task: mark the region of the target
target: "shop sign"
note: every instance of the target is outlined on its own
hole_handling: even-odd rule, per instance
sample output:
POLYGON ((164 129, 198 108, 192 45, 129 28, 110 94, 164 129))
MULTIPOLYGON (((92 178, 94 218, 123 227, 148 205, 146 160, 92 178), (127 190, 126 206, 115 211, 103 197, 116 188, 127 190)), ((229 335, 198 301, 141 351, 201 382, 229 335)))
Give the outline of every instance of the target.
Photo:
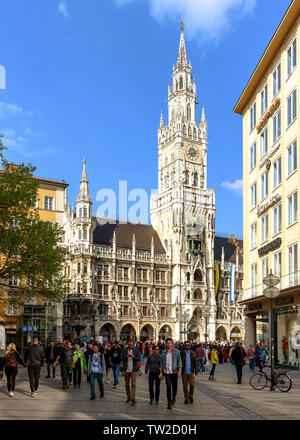
POLYGON ((282 237, 279 237, 277 238, 271 242, 259 249, 258 252, 260 257, 266 254, 272 250, 275 249, 280 246, 282 241, 281 238, 282 237))
POLYGON ((16 325, 17 321, 16 323, 16 320, 12 320, 10 321, 0 321, 0 325, 16 325))
POLYGON ((294 302, 294 298, 292 297, 281 297, 283 298, 279 298, 275 299, 275 305, 282 305, 289 304, 294 302))
POLYGON ((279 194, 275 194, 268 202, 263 205, 258 206, 257 209, 257 215, 259 216, 265 212, 278 201, 281 199, 281 195, 279 194))

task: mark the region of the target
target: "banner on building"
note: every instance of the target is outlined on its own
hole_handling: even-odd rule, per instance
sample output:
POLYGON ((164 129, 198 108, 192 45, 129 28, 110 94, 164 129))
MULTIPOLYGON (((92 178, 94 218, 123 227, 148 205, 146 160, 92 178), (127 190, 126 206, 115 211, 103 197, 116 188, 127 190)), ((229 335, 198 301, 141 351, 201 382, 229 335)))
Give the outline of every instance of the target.
POLYGON ((230 276, 230 300, 233 301, 235 300, 235 264, 231 265, 230 276))
POLYGON ((216 264, 215 285, 215 298, 217 297, 217 293, 218 293, 220 277, 219 274, 219 263, 216 264))

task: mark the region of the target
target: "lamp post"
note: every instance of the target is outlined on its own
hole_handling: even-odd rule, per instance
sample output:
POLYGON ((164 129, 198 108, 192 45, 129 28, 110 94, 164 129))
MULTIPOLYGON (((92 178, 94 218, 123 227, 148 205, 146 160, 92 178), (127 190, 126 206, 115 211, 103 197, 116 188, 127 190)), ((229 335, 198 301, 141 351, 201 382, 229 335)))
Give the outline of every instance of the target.
POLYGON ((271 341, 270 345, 271 365, 271 384, 270 391, 275 391, 274 374, 274 330, 273 307, 273 299, 277 297, 280 293, 280 289, 275 286, 280 282, 280 278, 272 274, 272 271, 270 271, 270 274, 263 279, 263 283, 268 286, 268 287, 263 290, 263 294, 270 299, 270 304, 271 326, 271 341))

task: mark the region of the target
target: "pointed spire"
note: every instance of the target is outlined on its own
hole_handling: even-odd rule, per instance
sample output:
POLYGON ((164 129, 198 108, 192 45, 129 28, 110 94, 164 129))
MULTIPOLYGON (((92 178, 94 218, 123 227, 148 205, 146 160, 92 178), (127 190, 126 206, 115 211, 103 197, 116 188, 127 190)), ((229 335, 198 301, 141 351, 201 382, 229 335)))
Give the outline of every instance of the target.
POLYGON ((160 127, 163 127, 164 126, 163 115, 163 111, 161 110, 160 125, 160 127))
POLYGON ((89 192, 87 175, 86 170, 86 161, 87 160, 83 159, 83 165, 82 176, 80 182, 80 190, 77 199, 77 201, 82 200, 91 202, 91 198, 89 192))
POLYGON ((222 245, 221 260, 221 270, 224 271, 225 255, 224 248, 222 245))
POLYGON ((202 109, 201 122, 207 121, 206 120, 205 113, 205 109, 203 104, 202 109))
POLYGON ((177 66, 187 65, 188 64, 187 61, 186 51, 184 33, 184 24, 181 20, 180 26, 181 24, 181 34, 179 48, 177 63, 177 66))

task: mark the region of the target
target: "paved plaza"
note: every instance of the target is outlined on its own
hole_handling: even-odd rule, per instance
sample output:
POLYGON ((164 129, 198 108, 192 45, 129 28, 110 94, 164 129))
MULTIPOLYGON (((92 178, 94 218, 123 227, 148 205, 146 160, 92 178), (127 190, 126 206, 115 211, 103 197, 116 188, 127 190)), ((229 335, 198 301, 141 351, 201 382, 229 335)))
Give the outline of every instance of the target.
POLYGON ((212 382, 208 380, 208 372, 197 376, 193 404, 184 405, 181 378, 178 383, 177 403, 172 411, 166 409, 167 404, 166 399, 165 382, 161 386, 161 401, 158 408, 149 405, 148 383, 143 375, 137 378, 137 405, 133 408, 125 402, 126 398, 124 377, 120 376, 120 389, 113 389, 112 384, 105 384, 105 397, 100 399, 98 391, 96 400, 90 401, 89 385, 84 375, 82 385, 80 390, 72 388, 63 391, 60 382, 59 368, 57 371, 57 378, 46 379, 46 368, 41 369, 41 383, 38 398, 33 398, 26 394, 29 390, 27 372, 24 368, 20 368, 17 378, 16 390, 14 398, 9 397, 7 393, 5 375, 0 382, 0 420, 17 419, 24 420, 28 419, 95 420, 162 420, 166 419, 181 420, 265 420, 282 420, 289 419, 300 420, 300 373, 296 371, 290 372, 293 382, 293 388, 287 393, 271 392, 267 389, 262 391, 254 391, 249 384, 249 377, 248 366, 244 367, 243 385, 236 385, 235 368, 228 364, 216 366, 216 381, 212 382))

